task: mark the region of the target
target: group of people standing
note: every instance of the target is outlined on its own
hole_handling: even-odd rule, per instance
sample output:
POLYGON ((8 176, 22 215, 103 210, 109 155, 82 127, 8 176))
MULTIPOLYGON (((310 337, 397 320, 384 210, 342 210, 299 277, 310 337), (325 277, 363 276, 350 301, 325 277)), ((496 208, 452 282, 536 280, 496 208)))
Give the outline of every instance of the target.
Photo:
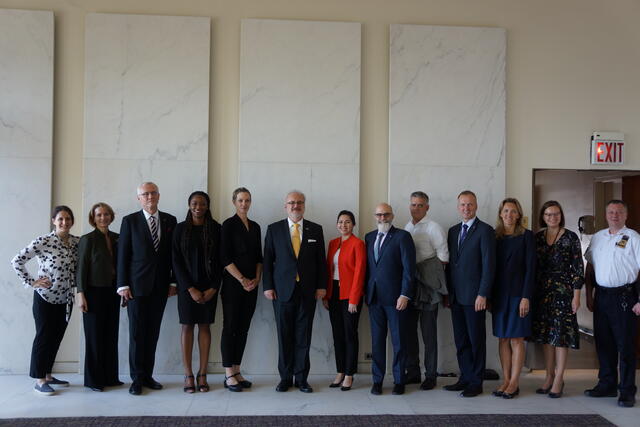
MULTIPOLYGON (((198 190, 189 196, 186 220, 178 224, 174 217, 157 209, 160 195, 157 185, 149 182, 139 185, 137 194, 142 210, 123 217, 120 236, 108 229, 115 216, 108 204, 98 203, 89 211, 89 222, 96 230, 79 238, 68 234, 75 218, 67 206, 56 206, 52 215, 54 231, 33 241, 11 261, 25 286, 35 288, 33 310, 36 327, 30 369, 37 393, 50 394, 67 383, 50 375, 74 303, 73 286, 77 286, 77 304, 83 314, 86 343, 85 386, 97 391, 119 384, 117 344, 120 305, 127 307, 129 320, 129 360, 132 383, 128 392, 138 396, 144 387, 157 390, 163 387, 152 377, 161 321, 168 297, 177 294, 185 375, 184 392, 208 392, 207 365, 219 288, 224 312, 221 351, 225 372, 224 387, 236 393, 252 386, 239 371, 261 280, 265 297, 273 303, 278 339, 279 393, 293 386, 306 393, 314 391, 308 382, 313 317, 318 299, 329 312, 334 341, 337 374, 330 386, 346 391, 352 389, 359 353, 358 323, 364 299, 368 305, 372 339, 372 394, 382 395, 386 364, 386 339, 389 332, 393 346, 393 394, 404 394, 406 384, 419 383, 422 390, 432 390, 437 384, 437 320, 439 304, 451 309, 460 375, 458 382, 443 387, 468 398, 481 394, 486 362, 485 311, 491 311, 494 336, 498 337, 503 383, 491 394, 509 400, 517 396, 527 340, 544 345, 546 378, 536 393, 562 397, 568 349, 580 347, 576 314, 585 277, 580 242, 576 234, 566 229, 561 205, 553 200, 544 204, 539 214, 540 231, 535 235, 523 226, 523 212, 518 200, 509 197, 500 203, 495 229, 476 217, 477 199, 472 191, 463 191, 456 200, 461 222, 446 231, 428 217, 429 197, 421 190, 410 194, 410 220, 402 230, 393 226, 393 207, 383 202, 374 208, 377 227, 361 240, 353 232, 357 220, 352 212, 344 210, 337 215, 338 238, 330 240, 326 257, 322 227, 304 218, 306 198, 300 190, 287 193, 284 205, 287 218, 268 226, 262 252, 260 225, 248 219, 252 194, 245 188, 235 189, 232 199, 237 213, 220 225, 211 216, 209 195, 198 190), (200 365, 195 376, 191 365, 196 324, 200 365), (31 278, 24 264, 34 256, 39 260, 38 279, 31 278), (424 381, 420 369, 418 328, 425 344, 424 381)), ((596 234, 587 252, 587 305, 594 313, 596 344, 600 363, 599 384, 584 393, 592 397, 618 396, 621 407, 635 404, 635 360, 633 345, 640 306, 636 286, 640 264, 640 235, 624 226, 627 208, 621 200, 611 200, 605 209, 609 228, 596 234), (618 352, 620 356, 620 384, 617 375, 618 352)))

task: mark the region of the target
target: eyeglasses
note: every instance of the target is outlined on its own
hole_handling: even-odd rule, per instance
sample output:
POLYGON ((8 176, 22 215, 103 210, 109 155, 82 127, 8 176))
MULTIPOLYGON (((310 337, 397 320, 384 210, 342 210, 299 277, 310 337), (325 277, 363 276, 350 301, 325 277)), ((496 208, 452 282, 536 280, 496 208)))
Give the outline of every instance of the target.
POLYGON ((158 195, 160 193, 157 191, 150 191, 152 192, 147 192, 139 193, 139 196, 147 198, 148 197, 154 197, 158 195))
POLYGON ((561 216, 561 213, 559 212, 555 213, 544 213, 544 216, 547 217, 557 217, 561 216))
POLYGON ((299 205, 304 205, 305 203, 305 201, 289 201, 285 203, 290 206, 299 205))
POLYGON ((389 212, 385 213, 375 213, 375 216, 378 217, 388 217, 392 215, 392 213, 388 213, 389 212))

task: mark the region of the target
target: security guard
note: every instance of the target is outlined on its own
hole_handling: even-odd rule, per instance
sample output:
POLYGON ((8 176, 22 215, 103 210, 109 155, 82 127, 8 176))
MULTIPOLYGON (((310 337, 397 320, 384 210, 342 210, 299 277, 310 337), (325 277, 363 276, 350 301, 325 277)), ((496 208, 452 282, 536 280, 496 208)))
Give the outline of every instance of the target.
POLYGON ((616 388, 620 391, 618 405, 622 407, 633 407, 635 403, 636 386, 635 379, 636 358, 635 353, 635 341, 637 330, 637 317, 640 313, 640 303, 638 299, 638 274, 640 270, 640 235, 635 231, 626 227, 627 205, 621 200, 610 200, 606 206, 606 219, 609 227, 598 232, 593 237, 585 255, 588 262, 587 271, 587 306, 594 314, 594 330, 596 346, 599 362, 599 381, 595 387, 584 392, 589 397, 618 397, 616 388), (620 361, 620 380, 618 384, 618 356, 620 361), (593 280, 595 274, 595 284, 593 280))

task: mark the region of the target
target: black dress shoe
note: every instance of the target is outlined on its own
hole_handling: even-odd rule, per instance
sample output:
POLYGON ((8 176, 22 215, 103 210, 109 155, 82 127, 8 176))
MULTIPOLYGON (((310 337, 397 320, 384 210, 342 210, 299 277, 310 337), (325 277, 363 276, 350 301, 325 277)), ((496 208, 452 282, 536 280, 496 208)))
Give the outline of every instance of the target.
POLYGON ((301 382, 296 384, 300 391, 306 393, 311 393, 313 392, 313 388, 309 385, 307 381, 303 381, 301 382))
POLYGON ((630 395, 624 396, 622 394, 618 400, 618 406, 623 407, 632 407, 634 406, 636 401, 634 396, 630 395))
POLYGON ((405 384, 420 384, 421 382, 421 376, 417 375, 419 376, 415 376, 407 377, 405 381, 405 384))
POLYGON ((584 395, 591 397, 617 397, 617 392, 614 388, 614 390, 607 390, 598 386, 595 387, 584 391, 584 395))
POLYGON ((466 389, 467 389, 468 385, 459 381, 453 384, 445 385, 443 388, 448 391, 462 391, 466 389))
POLYGON ((393 395, 400 395, 404 394, 405 390, 405 385, 403 384, 394 384, 394 386, 392 392, 393 395))
POLYGON ((493 391, 492 392, 491 394, 496 397, 503 397, 505 392, 497 389, 493 391))
POLYGON ((460 393, 460 396, 466 398, 475 397, 479 395, 483 392, 482 388, 476 387, 468 387, 460 393))
POLYGON ((240 386, 243 388, 247 389, 252 387, 252 382, 249 381, 245 379, 240 381, 239 382, 240 386))
POLYGON ((151 377, 147 379, 142 381, 142 385, 145 387, 155 390, 159 390, 163 388, 162 384, 159 383, 152 378, 151 377))
POLYGON ((512 399, 519 395, 519 388, 517 388, 513 393, 503 392, 503 393, 502 397, 505 399, 512 399))
POLYGON ((436 385, 436 378, 427 378, 421 383, 420 388, 422 390, 432 390, 436 385))
POLYGON ((105 387, 99 386, 86 386, 92 391, 99 392, 103 392, 104 388, 105 387))
POLYGON ((244 390, 243 389, 242 385, 238 382, 235 384, 229 384, 228 385, 227 380, 235 376, 233 375, 229 377, 225 376, 225 380, 223 382, 223 387, 227 389, 232 392, 241 392, 244 390))
POLYGON ((141 395, 142 393, 142 384, 139 382, 133 382, 130 387, 129 389, 129 393, 132 395, 141 395))
POLYGON ((333 382, 328 386, 331 388, 336 388, 341 387, 342 383, 342 381, 338 383, 333 383, 333 382))
POLYGON ((281 381, 280 381, 276 388, 276 391, 279 392, 286 392, 291 387, 291 383, 292 382, 283 380, 281 381))
POLYGON ((382 383, 373 383, 372 387, 371 388, 371 394, 376 395, 381 395, 382 393, 382 383))
POLYGON ((564 381, 561 387, 561 390, 557 393, 549 391, 548 396, 549 398, 553 398, 556 399, 562 397, 564 388, 564 381))
POLYGON ((124 385, 124 382, 117 380, 111 383, 107 384, 107 386, 120 386, 124 385))
POLYGON ((552 386, 549 386, 549 387, 545 389, 546 388, 540 388, 536 389, 535 393, 538 394, 548 394, 552 386))

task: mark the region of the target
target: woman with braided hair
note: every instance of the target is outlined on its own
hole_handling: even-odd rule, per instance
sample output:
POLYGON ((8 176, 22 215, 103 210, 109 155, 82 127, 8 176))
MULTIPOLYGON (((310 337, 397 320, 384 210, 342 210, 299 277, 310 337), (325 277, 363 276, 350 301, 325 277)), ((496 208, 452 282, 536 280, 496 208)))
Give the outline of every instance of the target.
POLYGON ((186 220, 177 225, 173 237, 173 268, 178 286, 178 309, 180 322, 182 326, 181 338, 183 362, 185 371, 184 393, 194 393, 197 387, 200 392, 210 391, 206 376, 211 341, 210 324, 214 322, 217 302, 217 292, 220 286, 222 272, 220 260, 220 224, 212 218, 210 210, 210 198, 205 192, 197 191, 189 196, 186 220), (198 341, 200 365, 195 382, 192 367, 192 354, 195 324, 198 324, 198 341))

